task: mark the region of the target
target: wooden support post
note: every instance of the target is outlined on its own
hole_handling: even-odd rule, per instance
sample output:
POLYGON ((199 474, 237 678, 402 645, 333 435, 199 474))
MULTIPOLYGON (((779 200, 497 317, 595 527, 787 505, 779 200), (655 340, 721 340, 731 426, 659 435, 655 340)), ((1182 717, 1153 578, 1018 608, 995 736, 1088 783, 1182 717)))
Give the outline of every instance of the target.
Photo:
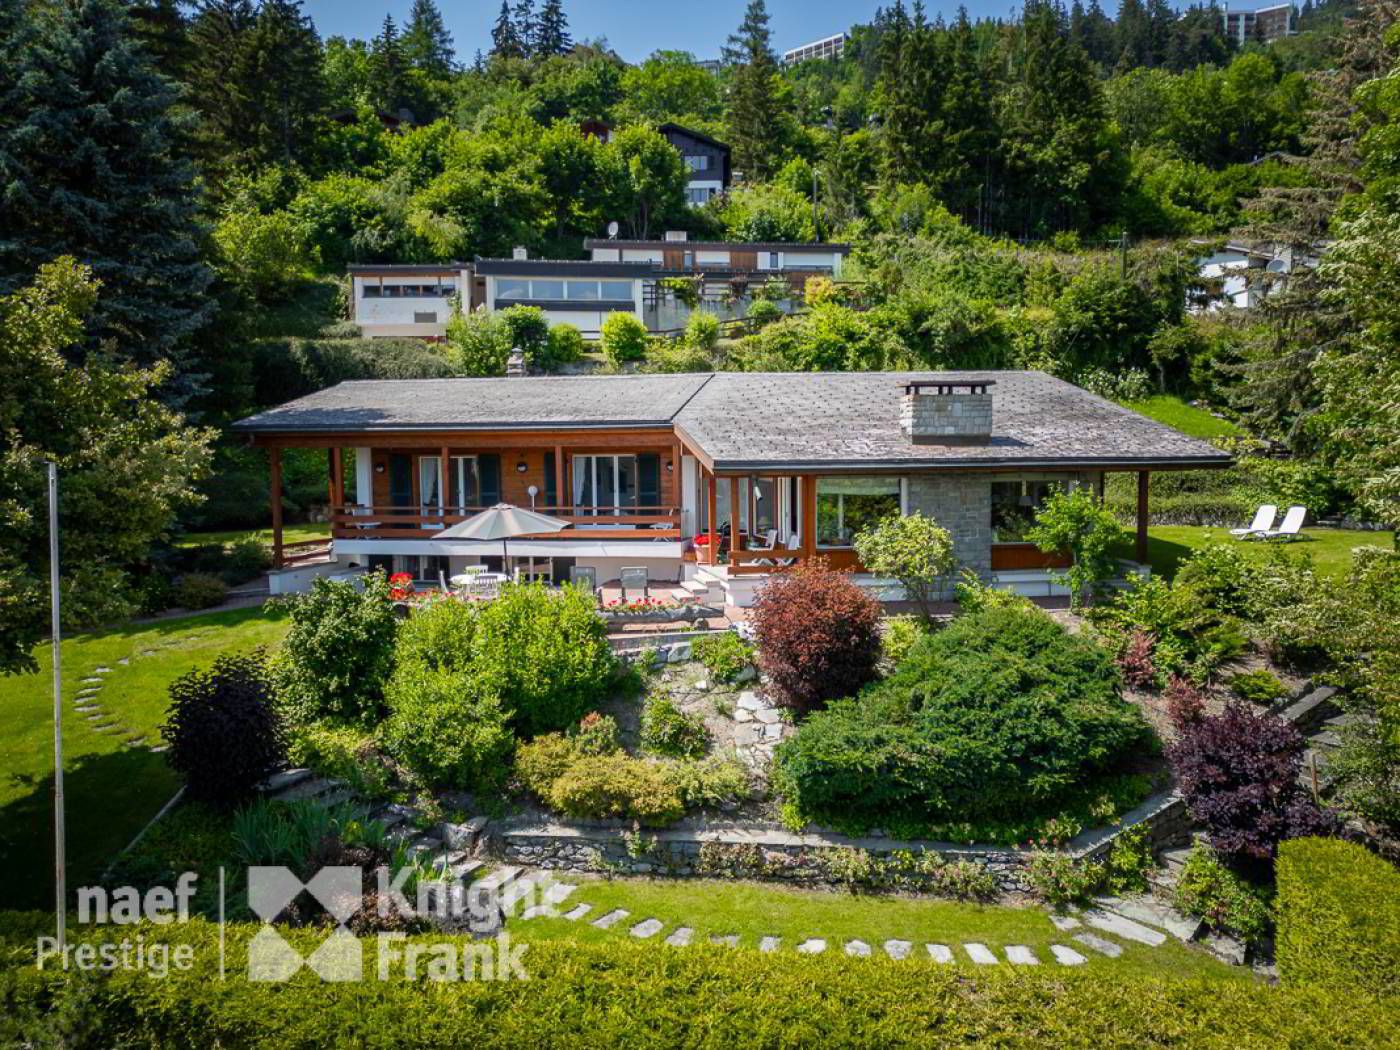
POLYGON ((1136 560, 1141 564, 1148 564, 1148 537, 1150 472, 1141 470, 1138 474, 1136 532, 1136 560))
POLYGON ((439 492, 440 502, 444 515, 446 514, 451 505, 450 498, 450 460, 448 447, 444 446, 440 453, 440 488, 439 492))
POLYGON ((739 565, 738 554, 743 548, 743 534, 741 528, 740 503, 740 478, 736 476, 730 476, 730 498, 731 502, 730 515, 731 532, 730 551, 730 565, 735 566, 739 565))
MULTIPOLYGON (((682 448, 678 441, 673 446, 671 452, 671 462, 672 468, 669 473, 670 483, 670 501, 665 505, 676 509, 676 527, 681 527, 683 520, 684 480, 684 472, 682 468, 682 448)), ((663 476, 663 490, 666 480, 663 476)))
POLYGON ((706 550, 706 563, 712 565, 717 564, 717 558, 719 527, 717 520, 717 481, 712 471, 707 474, 707 501, 706 532, 708 539, 706 550))
POLYGON ((336 447, 330 450, 331 458, 331 502, 333 515, 342 511, 346 503, 343 449, 336 447))
POLYGON ((565 464, 565 459, 562 445, 555 445, 554 452, 555 489, 557 507, 551 509, 551 513, 558 513, 559 508, 571 506, 571 496, 568 491, 565 464))
POLYGON ((273 445, 269 450, 270 480, 270 496, 273 542, 273 568, 278 569, 283 568, 282 490, 281 448, 273 445))
POLYGON ((801 500, 802 507, 800 519, 803 557, 809 559, 814 557, 816 552, 817 513, 816 508, 816 478, 811 475, 805 475, 800 478, 801 500))

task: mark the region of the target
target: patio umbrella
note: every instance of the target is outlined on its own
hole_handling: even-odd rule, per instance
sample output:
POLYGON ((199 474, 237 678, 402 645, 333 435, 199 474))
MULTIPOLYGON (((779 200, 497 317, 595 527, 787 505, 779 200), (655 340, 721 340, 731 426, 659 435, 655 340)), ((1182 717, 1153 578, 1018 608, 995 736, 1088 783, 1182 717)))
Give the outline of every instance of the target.
POLYGON ((504 503, 500 503, 434 535, 434 539, 450 539, 501 540, 504 566, 508 557, 508 538, 543 533, 558 532, 569 526, 569 522, 504 503))

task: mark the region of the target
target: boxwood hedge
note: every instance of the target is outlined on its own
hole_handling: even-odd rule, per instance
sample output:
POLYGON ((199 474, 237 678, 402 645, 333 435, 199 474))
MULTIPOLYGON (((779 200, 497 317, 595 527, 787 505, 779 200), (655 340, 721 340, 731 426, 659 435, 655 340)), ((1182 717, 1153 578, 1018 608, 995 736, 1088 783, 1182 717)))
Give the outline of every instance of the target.
POLYGON ((1291 985, 1327 985, 1343 993, 1364 990, 1380 995, 1400 996, 1400 870, 1356 844, 1334 839, 1304 838, 1281 843, 1277 863, 1277 912, 1276 957, 1282 979, 1291 985))
POLYGON ((804 817, 829 820, 866 819, 875 824, 891 819, 934 822, 1006 819, 1048 806, 1152 740, 1141 714, 1118 695, 1118 675, 1106 650, 1086 639, 1070 635, 1051 618, 1033 608, 1007 607, 969 614, 917 643, 889 678, 810 717, 795 736, 778 747, 776 783, 781 793, 804 817))
MULTIPOLYGON (((96 978, 33 965, 35 938, 51 929, 47 916, 32 915, 0 919, 0 1043, 11 1045, 290 1047, 367 1046, 573 1047, 666 1046, 889 1046, 1108 1047, 1189 1046, 1195 1048, 1395 1046, 1390 1006, 1359 992, 1272 987, 1245 981, 1169 981, 1118 976, 1110 970, 979 973, 912 960, 848 959, 837 952, 815 957, 701 946, 677 950, 654 944, 547 941, 531 944, 521 960, 530 980, 436 983, 376 980, 377 944, 364 940, 366 981, 326 983, 304 970, 285 983, 247 982, 244 946, 257 927, 229 927, 227 980, 219 980, 217 927, 203 923, 121 928, 120 935, 194 945, 194 967, 160 979, 120 970, 96 978)), ((324 929, 281 931, 305 955, 325 940, 324 929)), ((440 936, 412 939, 440 945, 440 936)))

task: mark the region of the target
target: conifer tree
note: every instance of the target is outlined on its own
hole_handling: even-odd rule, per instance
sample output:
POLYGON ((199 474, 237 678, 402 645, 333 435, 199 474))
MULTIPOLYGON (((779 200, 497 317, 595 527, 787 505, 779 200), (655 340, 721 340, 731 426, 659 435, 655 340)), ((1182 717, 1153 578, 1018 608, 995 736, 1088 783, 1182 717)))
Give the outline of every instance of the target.
POLYGON ((537 37, 537 26, 533 0, 517 0, 514 10, 513 21, 516 38, 519 42, 522 54, 527 57, 538 54, 537 37))
POLYGON ((247 36, 236 73, 243 96, 248 99, 249 122, 245 132, 249 164, 275 163, 298 164, 308 161, 315 148, 315 132, 325 104, 321 41, 309 17, 303 13, 300 0, 263 0, 247 36))
POLYGON ((382 110, 396 114, 405 104, 405 62, 401 40, 392 16, 386 14, 380 33, 372 43, 370 53, 369 86, 375 105, 382 110))
POLYGON ((192 56, 189 68, 189 100, 203 116, 196 133, 198 153, 206 173, 218 178, 235 154, 250 147, 251 102, 241 78, 248 35, 257 17, 251 0, 204 0, 192 20, 189 34, 192 56))
POLYGON ((455 64, 455 52, 451 35, 434 0, 414 0, 407 23, 400 37, 402 55, 408 65, 436 79, 444 79, 452 74, 455 64))
POLYGON ((537 54, 544 55, 566 54, 571 50, 573 45, 568 29, 568 21, 563 9, 561 0, 545 0, 539 15, 534 43, 537 54))
POLYGON ((736 33, 730 36, 723 52, 725 60, 735 65, 730 89, 729 140, 733 150, 734 165, 752 179, 764 179, 772 175, 776 167, 776 147, 781 133, 782 109, 777 81, 777 64, 771 45, 769 18, 764 0, 749 0, 744 19, 736 33))
POLYGON ((518 35, 508 0, 502 0, 501 8, 492 30, 492 55, 507 58, 525 57, 525 47, 518 35))
POLYGON ((184 157, 192 114, 180 107, 177 86, 156 71, 135 38, 120 0, 79 0, 50 8, 45 18, 23 17, 7 34, 6 62, 0 64, 0 262, 0 295, 10 294, 33 281, 40 266, 66 254, 84 262, 103 286, 88 329, 87 350, 107 343, 123 358, 144 366, 163 360, 173 363, 180 379, 166 394, 176 400, 193 392, 191 336, 209 320, 211 272, 201 259, 194 169, 184 157))

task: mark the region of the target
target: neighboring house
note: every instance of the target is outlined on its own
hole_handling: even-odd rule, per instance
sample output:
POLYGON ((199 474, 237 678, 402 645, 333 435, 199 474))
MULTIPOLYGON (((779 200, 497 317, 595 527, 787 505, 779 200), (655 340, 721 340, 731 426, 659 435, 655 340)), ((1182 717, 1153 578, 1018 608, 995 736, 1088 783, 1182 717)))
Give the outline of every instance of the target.
POLYGON ((1213 447, 1041 372, 734 374, 730 373, 347 382, 238 422, 233 429, 270 453, 275 558, 282 567, 281 452, 289 448, 326 449, 329 457, 333 562, 273 572, 273 592, 301 589, 317 574, 380 566, 433 583, 472 564, 502 567, 500 543, 434 538, 442 530, 502 500, 568 520, 563 532, 511 540, 510 554, 525 576, 561 582, 585 573, 600 583, 617 579, 624 568, 646 568, 654 592, 746 607, 771 573, 818 556, 855 573, 858 582, 893 598, 890 582, 865 575, 851 544, 858 529, 890 514, 928 513, 952 533, 957 561, 996 585, 1033 595, 1064 594, 1056 572, 1066 562, 1025 542, 1025 530, 1049 492, 1082 485, 1101 492, 1106 471, 1138 473, 1137 561, 1146 562, 1147 489, 1151 472, 1227 467, 1232 458, 1213 447))
POLYGON ((1268 245, 1254 246, 1237 243, 1228 243, 1222 247, 1198 258, 1198 273, 1205 290, 1203 297, 1188 304, 1192 312, 1210 312, 1224 307, 1249 308, 1255 306, 1282 278, 1265 279, 1260 276, 1259 270, 1284 276, 1292 271, 1292 253, 1286 249, 1277 249, 1268 245))
POLYGON ((1224 35, 1239 47, 1252 40, 1268 43, 1292 35, 1296 32, 1295 26, 1296 12, 1292 2, 1248 10, 1231 10, 1227 3, 1221 12, 1224 35))
POLYGON ((681 155, 687 171, 687 202, 693 206, 699 206, 728 189, 731 181, 730 147, 709 136, 673 123, 664 123, 656 129, 681 155))
POLYGON ((605 319, 612 312, 626 312, 643 317, 643 281, 653 274, 654 267, 644 263, 530 259, 524 249, 517 249, 512 259, 477 259, 474 264, 475 273, 484 280, 484 304, 490 313, 516 305, 541 307, 550 324, 570 323, 579 328, 586 337, 597 338, 605 319))
POLYGON ((838 58, 842 53, 849 38, 849 33, 842 32, 822 39, 810 42, 784 52, 782 56, 782 64, 786 66, 809 60, 838 58))
POLYGON ((436 340, 444 337, 454 297, 461 296, 470 303, 472 282, 471 269, 466 263, 451 262, 437 265, 352 265, 347 269, 351 280, 351 318, 367 338, 397 337, 436 340))

